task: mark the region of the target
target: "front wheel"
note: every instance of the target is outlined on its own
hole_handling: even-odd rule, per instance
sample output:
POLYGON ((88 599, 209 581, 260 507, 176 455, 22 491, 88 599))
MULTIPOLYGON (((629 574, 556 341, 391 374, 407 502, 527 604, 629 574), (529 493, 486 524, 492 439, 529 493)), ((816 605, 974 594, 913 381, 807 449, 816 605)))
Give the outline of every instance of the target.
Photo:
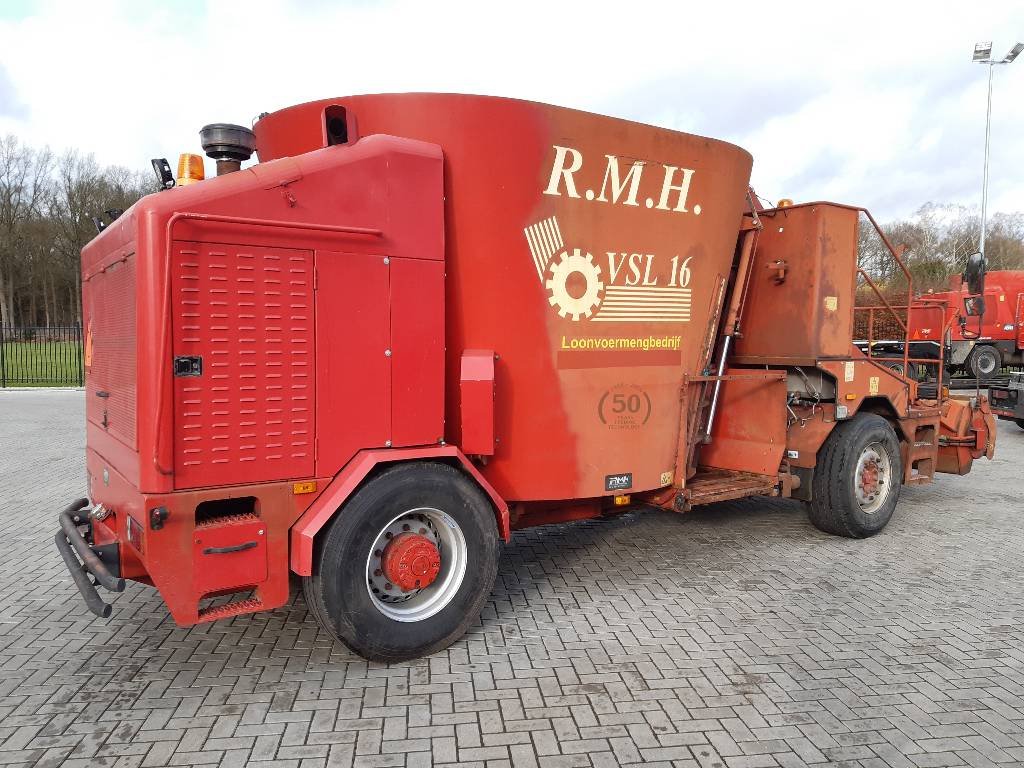
POLYGON ((455 642, 478 617, 496 579, 500 548, 492 505, 480 489, 463 474, 450 466, 433 463, 400 464, 377 475, 346 502, 329 526, 315 556, 312 576, 303 580, 308 606, 319 622, 358 654, 373 661, 396 662, 431 654, 455 642))
POLYGON ((835 427, 819 451, 812 481, 812 499, 809 512, 811 523, 824 532, 852 538, 863 538, 881 531, 892 517, 902 486, 902 468, 899 444, 894 428, 883 418, 874 414, 863 413, 835 427))

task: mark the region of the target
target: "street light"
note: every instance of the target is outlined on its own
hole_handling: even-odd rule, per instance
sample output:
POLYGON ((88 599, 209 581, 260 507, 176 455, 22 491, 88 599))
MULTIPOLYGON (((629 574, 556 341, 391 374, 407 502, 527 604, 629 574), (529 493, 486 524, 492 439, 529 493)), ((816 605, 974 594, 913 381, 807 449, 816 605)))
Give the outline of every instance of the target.
POLYGON ((1024 49, 1024 43, 1017 43, 1006 55, 1002 60, 993 60, 991 56, 992 42, 978 42, 975 47, 973 57, 974 62, 988 65, 989 69, 988 78, 988 94, 986 124, 981 222, 981 232, 979 249, 984 259, 985 247, 989 166, 989 156, 991 117, 993 73, 994 65, 1011 64, 1024 49))

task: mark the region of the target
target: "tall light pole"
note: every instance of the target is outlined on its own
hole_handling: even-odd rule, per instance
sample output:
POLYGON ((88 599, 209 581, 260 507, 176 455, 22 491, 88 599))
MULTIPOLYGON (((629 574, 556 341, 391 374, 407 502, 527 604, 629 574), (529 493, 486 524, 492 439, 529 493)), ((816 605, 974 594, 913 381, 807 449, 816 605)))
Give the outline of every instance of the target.
POLYGON ((993 78, 994 66, 1012 63, 1024 49, 1024 43, 1017 43, 1002 60, 995 60, 991 59, 992 42, 978 42, 974 50, 973 61, 988 65, 988 90, 986 124, 981 222, 981 229, 979 249, 984 259, 987 218, 987 206, 989 171, 990 136, 993 78))

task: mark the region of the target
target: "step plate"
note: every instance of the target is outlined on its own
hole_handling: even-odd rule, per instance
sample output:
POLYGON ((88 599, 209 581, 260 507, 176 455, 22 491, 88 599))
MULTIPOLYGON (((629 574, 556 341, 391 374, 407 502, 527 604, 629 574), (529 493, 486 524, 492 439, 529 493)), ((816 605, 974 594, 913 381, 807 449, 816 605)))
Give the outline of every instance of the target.
POLYGON ((690 480, 680 494, 682 499, 689 507, 721 501, 731 500, 758 495, 772 496, 776 494, 777 478, 746 473, 713 470, 706 472, 700 472, 690 480))

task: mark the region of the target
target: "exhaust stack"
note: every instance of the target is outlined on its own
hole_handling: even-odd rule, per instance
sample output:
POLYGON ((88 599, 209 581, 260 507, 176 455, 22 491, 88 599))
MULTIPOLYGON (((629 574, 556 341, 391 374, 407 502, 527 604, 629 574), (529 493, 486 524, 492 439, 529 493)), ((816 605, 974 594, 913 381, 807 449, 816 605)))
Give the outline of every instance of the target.
POLYGON ((222 175, 240 170, 241 163, 249 159, 255 150, 255 137, 251 130, 242 126, 224 123, 216 123, 204 126, 200 132, 201 145, 207 156, 216 161, 217 175, 222 175))

